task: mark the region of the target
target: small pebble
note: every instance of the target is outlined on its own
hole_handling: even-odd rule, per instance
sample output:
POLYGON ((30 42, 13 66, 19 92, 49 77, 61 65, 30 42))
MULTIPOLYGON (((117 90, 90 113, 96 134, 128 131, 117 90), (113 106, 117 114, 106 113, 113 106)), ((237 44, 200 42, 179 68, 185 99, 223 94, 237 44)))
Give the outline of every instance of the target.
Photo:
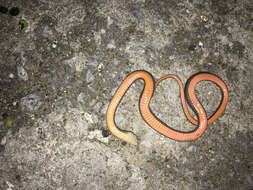
POLYGON ((19 78, 20 78, 25 81, 29 80, 28 79, 28 75, 25 69, 21 66, 17 66, 17 71, 19 78))
POLYGON ((78 95, 77 100, 79 102, 84 102, 85 94, 82 92, 78 95))
POLYGON ((139 7, 135 6, 133 12, 134 17, 138 19, 142 19, 143 17, 143 15, 139 7))
POLYGON ((114 58, 112 62, 113 62, 113 64, 117 66, 118 64, 119 66, 120 61, 118 59, 114 58))
POLYGON ((111 42, 107 44, 107 49, 115 49, 116 48, 114 40, 111 41, 111 42))
POLYGON ((252 149, 253 149, 253 141, 250 141, 248 145, 249 148, 252 149))
POLYGON ((7 140, 6 136, 4 136, 1 141, 0 145, 4 146, 6 144, 7 140))
POLYGON ((86 79, 87 83, 92 82, 95 78, 91 71, 89 70, 88 70, 86 75, 86 79))
POLYGON ((32 112, 37 111, 43 103, 42 100, 42 99, 39 95, 35 94, 32 94, 28 95, 22 98, 20 102, 21 109, 24 111, 24 110, 32 112))
POLYGON ((14 74, 10 73, 9 76, 9 78, 13 79, 14 78, 14 74))
POLYGON ((103 129, 102 132, 102 136, 106 138, 107 137, 111 134, 110 133, 108 130, 103 129))
POLYGON ((8 181, 6 181, 6 183, 8 186, 7 190, 12 190, 13 187, 14 189, 14 185, 12 184, 8 181))
POLYGON ((173 56, 172 54, 170 57, 169 55, 169 60, 174 60, 175 58, 174 54, 173 56))
POLYGON ((104 66, 101 62, 98 66, 98 71, 101 72, 104 67, 104 66))
POLYGON ((205 15, 201 15, 200 17, 202 21, 207 22, 209 20, 207 16, 205 15))
POLYGON ((193 145, 191 146, 190 146, 185 150, 188 152, 197 152, 197 147, 193 145))

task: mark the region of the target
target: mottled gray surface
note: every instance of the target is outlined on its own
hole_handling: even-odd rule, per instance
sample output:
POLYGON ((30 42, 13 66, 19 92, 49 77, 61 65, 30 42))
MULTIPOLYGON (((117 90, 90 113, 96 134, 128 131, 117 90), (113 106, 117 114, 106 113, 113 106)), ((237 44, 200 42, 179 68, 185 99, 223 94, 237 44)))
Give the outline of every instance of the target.
MULTIPOLYGON (((226 190, 253 190, 253 184, 253 45, 253 0, 227 0, 221 1, 185 0, 138 0, 134 1, 120 0, 99 0, 23 1, 0 1, 0 5, 10 7, 19 6, 21 13, 15 17, 5 14, 0 14, 0 168, 0 190, 66 190, 70 189, 147 190, 155 189, 174 190, 226 190), (115 119, 120 128, 133 131, 138 137, 139 147, 128 145, 110 134, 107 129, 105 117, 107 106, 120 83, 130 72, 141 69, 146 70, 153 74, 155 79, 169 73, 179 75, 184 83, 194 73, 204 71, 215 73, 223 79, 228 86, 230 98, 226 111, 215 123, 209 126, 202 137, 192 142, 177 142, 162 136, 153 130, 142 120, 138 108, 138 100, 144 84, 139 80, 129 90, 120 105, 115 119), (22 18, 28 20, 29 26, 25 32, 21 31, 19 22, 22 18)), ((186 119, 182 110, 177 83, 169 78, 157 88, 151 104, 153 112, 171 127, 186 131, 194 128, 186 119)), ((209 82, 203 82, 197 86, 198 95, 209 116, 215 111, 221 98, 219 90, 215 85, 209 82)))

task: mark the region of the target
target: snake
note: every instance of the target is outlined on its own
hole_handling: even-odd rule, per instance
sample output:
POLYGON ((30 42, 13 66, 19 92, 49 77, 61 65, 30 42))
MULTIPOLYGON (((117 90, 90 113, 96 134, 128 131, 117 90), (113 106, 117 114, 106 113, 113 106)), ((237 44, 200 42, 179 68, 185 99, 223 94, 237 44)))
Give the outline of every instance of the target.
POLYGON ((168 138, 178 141, 192 141, 198 139, 205 131, 207 126, 215 121, 224 111, 227 105, 228 101, 228 89, 224 81, 220 78, 214 74, 206 72, 200 72, 193 75, 188 79, 184 89, 181 79, 177 75, 169 74, 162 77, 155 82, 154 78, 148 71, 142 70, 138 70, 131 73, 125 78, 116 91, 108 106, 106 114, 107 125, 112 134, 122 140, 130 144, 134 145, 138 145, 137 136, 131 131, 122 130, 116 126, 115 121, 115 113, 120 102, 127 91, 130 87, 136 80, 140 79, 144 81, 144 87, 139 100, 139 109, 142 117, 147 124, 156 131, 168 138), (192 124, 198 126, 191 131, 183 132, 184 131, 179 131, 170 127, 153 114, 152 110, 150 108, 150 102, 156 88, 160 82, 168 78, 172 78, 176 80, 180 88, 180 97, 182 106, 185 114, 187 118, 192 124), (205 110, 196 95, 195 92, 196 85, 202 81, 210 81, 217 85, 220 89, 222 94, 222 99, 215 113, 208 118, 205 110), (195 120, 191 115, 188 109, 187 104, 196 114, 199 120, 195 120))

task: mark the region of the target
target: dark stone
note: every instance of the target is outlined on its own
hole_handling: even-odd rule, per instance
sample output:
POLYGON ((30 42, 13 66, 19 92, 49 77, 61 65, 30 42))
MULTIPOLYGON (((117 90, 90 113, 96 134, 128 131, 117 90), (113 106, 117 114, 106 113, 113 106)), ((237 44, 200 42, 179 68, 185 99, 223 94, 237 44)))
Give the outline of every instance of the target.
POLYGON ((0 6, 0 13, 6 14, 8 12, 8 8, 6 7, 0 6))
POLYGON ((110 134, 108 130, 102 130, 102 136, 104 137, 108 137, 110 134))
POLYGON ((9 14, 12 16, 17 16, 18 15, 20 11, 19 12, 19 8, 15 7, 14 7, 10 9, 9 14))
POLYGON ((5 150, 5 146, 1 145, 0 146, 0 153, 4 151, 5 150))
POLYGON ((19 175, 17 175, 15 176, 16 180, 20 181, 21 180, 21 176, 19 175))
POLYGON ((9 116, 8 115, 6 112, 2 114, 3 119, 5 119, 9 116))
POLYGON ((197 46, 193 44, 189 46, 188 49, 190 51, 194 51, 196 47, 197 46))

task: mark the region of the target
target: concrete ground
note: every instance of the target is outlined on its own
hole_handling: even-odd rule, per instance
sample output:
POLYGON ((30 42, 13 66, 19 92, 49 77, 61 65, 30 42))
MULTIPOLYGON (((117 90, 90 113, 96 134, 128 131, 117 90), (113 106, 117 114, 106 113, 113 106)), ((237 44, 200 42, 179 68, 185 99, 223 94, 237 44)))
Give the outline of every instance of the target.
MULTIPOLYGON (((0 190, 103 190, 150 190, 154 189, 175 190, 253 190, 253 23, 253 0, 247 0, 178 0, 58 0, 8 1, 0 0, 0 5, 9 8, 18 6, 20 13, 16 16, 12 16, 8 13, 0 13, 0 172, 0 190), (141 117, 138 108, 139 96, 143 87, 143 81, 137 81, 127 92, 116 113, 116 123, 122 129, 133 131, 138 137, 139 143, 137 147, 125 143, 112 135, 107 128, 105 116, 107 107, 115 91, 125 77, 134 70, 147 70, 157 79, 166 74, 177 74, 185 82, 192 74, 203 71, 211 72, 221 77, 227 84, 229 91, 229 102, 224 113, 215 123, 210 125, 202 137, 192 142, 177 142, 159 134, 147 125, 141 117), (28 24, 27 28, 19 22, 25 20, 28 24)), ((177 83, 170 78, 159 85, 152 100, 151 107, 154 113, 171 127, 180 130, 188 131, 194 128, 186 119, 182 110, 177 83)), ((212 83, 205 81, 198 85, 196 91, 209 117, 215 111, 221 98, 219 89, 212 83)))

